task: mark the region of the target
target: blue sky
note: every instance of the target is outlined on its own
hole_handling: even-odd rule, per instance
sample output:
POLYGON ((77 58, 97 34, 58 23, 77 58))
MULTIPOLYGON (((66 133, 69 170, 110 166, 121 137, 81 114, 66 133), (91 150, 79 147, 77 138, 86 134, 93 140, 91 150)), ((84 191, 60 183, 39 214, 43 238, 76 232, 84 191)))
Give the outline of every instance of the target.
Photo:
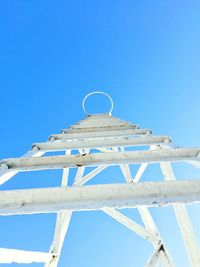
MULTIPOLYGON (((81 105, 82 98, 91 91, 102 90, 112 95, 115 104, 113 115, 138 124, 144 128, 151 128, 155 134, 169 134, 177 145, 197 147, 200 143, 199 138, 200 129, 199 116, 200 82, 200 1, 194 1, 86 1, 21 1, 2 0, 0 8, 0 115, 1 122, 0 141, 0 158, 17 157, 25 153, 33 143, 47 140, 50 134, 59 132, 63 128, 73 124, 84 117, 81 105)), ((144 265, 143 250, 146 258, 151 251, 151 247, 138 237, 119 224, 100 212, 74 213, 60 263, 59 267, 98 266, 132 266, 139 267, 144 265)), ((12 247, 47 251, 53 237, 53 230, 55 215, 43 215, 4 217, 0 218, 0 247, 12 247)), ((173 213, 170 208, 152 210, 164 239, 171 250, 178 267, 188 267, 178 230, 175 225, 173 213)), ((19 174, 0 188, 2 189, 29 188, 34 187, 57 186, 60 182, 61 171, 19 174)), ((174 167, 179 179, 199 178, 199 172, 182 164, 174 167)), ((195 230, 198 235, 200 220, 198 207, 194 206, 189 211, 194 221, 195 230)), ((150 179, 160 175, 155 166, 151 166, 146 175, 150 179)), ((96 181, 100 182, 118 171, 107 169, 96 181)), ((98 104, 91 102, 90 109, 99 112, 103 105, 99 100, 98 104)), ((139 221, 139 217, 136 211, 124 211, 139 221)), ((39 263, 31 266, 41 266, 39 263)))

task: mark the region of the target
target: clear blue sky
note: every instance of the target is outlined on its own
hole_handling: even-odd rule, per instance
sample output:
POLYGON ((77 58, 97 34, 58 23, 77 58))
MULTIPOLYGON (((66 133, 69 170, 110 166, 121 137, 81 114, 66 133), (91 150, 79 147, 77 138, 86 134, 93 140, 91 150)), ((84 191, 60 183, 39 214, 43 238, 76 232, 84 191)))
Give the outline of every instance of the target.
MULTIPOLYGON (((17 157, 25 153, 33 142, 45 141, 51 133, 58 133, 61 129, 74 123, 84 116, 81 106, 83 96, 92 90, 103 90, 112 95, 115 105, 113 115, 138 124, 142 127, 151 127, 155 134, 169 134, 176 144, 183 146, 200 146, 199 104, 200 100, 200 1, 155 1, 103 1, 42 1, 2 0, 0 8, 0 118, 1 123, 0 140, 0 158, 17 157)), ((100 212, 74 213, 60 263, 59 267, 90 267, 94 266, 137 267, 143 266, 152 249, 148 244, 119 224, 100 212)), ((0 218, 0 247, 9 247, 47 251, 52 240, 55 215, 26 216, 4 217, 0 218)), ((174 218, 171 208, 152 209, 161 234, 169 247, 177 267, 188 267, 188 264, 174 218)), ((9 189, 54 186, 59 186, 61 171, 20 174, 2 186, 1 190, 9 189)), ((175 169, 179 179, 199 178, 199 172, 180 163, 175 169)), ((189 211, 194 221, 194 226, 199 239, 200 211, 195 205, 189 211)), ((159 176, 159 172, 153 165, 148 171, 145 177, 150 180, 159 176)), ((100 182, 111 177, 112 168, 102 173, 100 182)), ((133 216, 136 221, 140 220, 136 211, 125 211, 129 216, 133 216)), ((100 105, 90 107, 100 109, 100 105)), ((37 263, 30 266, 43 266, 37 263)))

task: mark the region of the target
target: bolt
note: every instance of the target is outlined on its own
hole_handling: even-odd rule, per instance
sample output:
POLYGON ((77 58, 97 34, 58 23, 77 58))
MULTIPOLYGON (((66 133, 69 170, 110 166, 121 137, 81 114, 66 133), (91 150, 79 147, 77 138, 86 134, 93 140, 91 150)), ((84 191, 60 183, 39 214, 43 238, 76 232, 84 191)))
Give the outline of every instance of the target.
POLYGON ((9 166, 7 164, 3 163, 4 164, 0 164, 2 165, 0 166, 2 170, 8 170, 9 168, 9 166))
POLYGON ((147 130, 146 133, 146 135, 151 135, 152 133, 152 131, 151 130, 147 130))
POLYGON ((35 145, 32 146, 32 151, 38 151, 39 149, 40 148, 35 145))
POLYGON ((77 167, 82 167, 82 165, 80 164, 76 164, 77 167))
POLYGON ((171 141, 172 141, 170 137, 168 137, 164 139, 164 143, 171 143, 171 141))

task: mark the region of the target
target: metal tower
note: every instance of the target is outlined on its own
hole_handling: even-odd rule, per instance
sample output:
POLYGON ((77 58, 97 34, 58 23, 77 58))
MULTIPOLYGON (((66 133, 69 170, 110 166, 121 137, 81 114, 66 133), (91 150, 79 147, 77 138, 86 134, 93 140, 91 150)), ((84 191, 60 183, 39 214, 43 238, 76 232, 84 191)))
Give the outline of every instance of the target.
POLYGON ((60 134, 52 134, 47 142, 34 144, 29 152, 22 157, 5 159, 0 161, 0 184, 3 184, 19 172, 53 169, 63 169, 62 182, 60 187, 52 188, 0 191, 0 215, 7 215, 42 213, 57 213, 57 217, 54 236, 49 252, 39 252, 0 248, 0 263, 23 263, 42 262, 47 267, 57 267, 64 241, 73 211, 92 210, 101 210, 152 244, 154 251, 147 259, 145 267, 154 267, 159 266, 170 267, 175 266, 166 246, 163 241, 148 208, 172 205, 174 210, 191 267, 200 267, 200 251, 185 204, 200 202, 200 180, 177 181, 172 170, 171 162, 186 162, 200 168, 200 148, 174 148, 171 144, 171 139, 167 136, 161 136, 153 135, 150 129, 142 129, 135 125, 112 116, 113 102, 108 94, 100 92, 94 92, 86 96, 83 102, 83 108, 87 117, 74 125, 62 130, 60 134), (119 165, 125 179, 125 183, 115 184, 84 185, 106 168, 112 165, 119 165), (100 93, 105 95, 111 100, 111 108, 108 113, 100 114, 88 114, 85 108, 85 100, 93 93, 100 93), (139 182, 148 165, 155 163, 159 164, 164 178, 163 181, 139 182), (124 208, 136 208, 140 213, 144 226, 137 223, 119 211, 124 208), (67 186, 70 168, 77 168, 73 186, 67 186), (130 164, 140 164, 140 167, 134 177, 131 175, 130 164), (65 151, 65 155, 45 156, 45 152, 65 151), (85 175, 85 169, 92 166, 96 167, 90 172, 85 175), (71 154, 72 150, 77 150, 79 154, 71 154), (149 149, 137 149, 141 146, 149 149))

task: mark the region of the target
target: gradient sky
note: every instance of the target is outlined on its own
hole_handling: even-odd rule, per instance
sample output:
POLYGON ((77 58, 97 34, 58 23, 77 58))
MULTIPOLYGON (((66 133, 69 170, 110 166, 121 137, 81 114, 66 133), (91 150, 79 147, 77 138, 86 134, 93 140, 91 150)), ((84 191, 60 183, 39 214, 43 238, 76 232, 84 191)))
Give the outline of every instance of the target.
MULTIPOLYGON (((138 124, 144 128, 151 128, 155 134, 166 134, 171 136, 177 145, 196 147, 200 145, 200 125, 199 121, 200 109, 200 1, 173 1, 169 0, 137 1, 133 0, 115 1, 76 1, 2 0, 0 6, 0 117, 1 123, 0 140, 0 158, 17 157, 22 155, 30 148, 32 143, 45 141, 51 133, 59 133, 61 129, 73 124, 84 117, 81 105, 82 98, 89 92, 100 90, 111 94, 115 104, 113 115, 138 124)), ((142 267, 152 251, 152 247, 133 233, 101 212, 83 212, 73 214, 60 262, 59 267, 91 267, 112 267, 142 267)), ((0 247, 48 251, 53 235, 55 214, 5 217, 0 217, 0 247)), ((150 209, 177 267, 189 267, 173 212, 171 208, 150 209)), ((1 186, 1 190, 12 189, 56 186, 60 184, 61 171, 22 173, 1 186)), ((199 179, 199 171, 184 164, 175 164, 175 169, 178 179, 199 179)), ((93 183, 112 182, 120 182, 122 178, 117 167, 106 169, 93 183)), ((189 210, 198 239, 200 240, 200 210, 198 206, 191 206, 189 210)), ((157 165, 152 165, 142 180, 162 180, 161 176, 157 165)), ((103 99, 87 102, 91 111, 103 111, 104 105, 103 99)), ((141 222, 136 210, 126 210, 125 213, 139 222, 141 222)), ((75 172, 71 170, 70 183, 75 172)), ((29 266, 38 267, 42 264, 33 264, 29 266)), ((136 165, 131 171, 136 171, 136 165)))

